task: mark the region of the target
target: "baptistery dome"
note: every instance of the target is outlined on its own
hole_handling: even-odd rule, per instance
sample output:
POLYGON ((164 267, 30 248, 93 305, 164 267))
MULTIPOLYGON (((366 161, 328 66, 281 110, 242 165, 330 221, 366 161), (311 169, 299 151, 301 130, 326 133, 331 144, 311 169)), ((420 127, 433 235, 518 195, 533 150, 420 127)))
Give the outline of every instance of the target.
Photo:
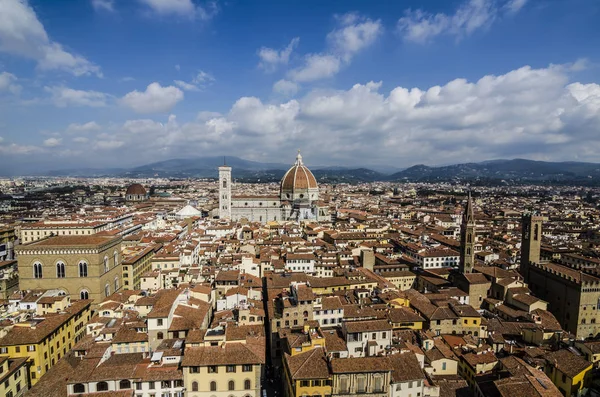
POLYGON ((282 200, 294 201, 301 200, 314 201, 318 200, 318 194, 319 192, 317 182, 313 174, 303 163, 301 154, 298 153, 295 163, 287 172, 282 179, 280 191, 282 200))

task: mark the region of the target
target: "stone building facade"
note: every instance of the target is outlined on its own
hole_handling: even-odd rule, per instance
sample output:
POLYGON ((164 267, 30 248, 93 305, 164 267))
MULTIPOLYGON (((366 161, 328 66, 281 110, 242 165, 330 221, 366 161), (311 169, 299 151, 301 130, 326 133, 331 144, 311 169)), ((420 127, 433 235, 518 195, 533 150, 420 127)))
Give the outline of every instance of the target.
POLYGON ((106 297, 122 288, 121 237, 92 235, 90 236, 55 236, 17 247, 20 282, 20 289, 24 290, 33 289, 61 289, 75 299, 92 299, 96 304, 106 297))

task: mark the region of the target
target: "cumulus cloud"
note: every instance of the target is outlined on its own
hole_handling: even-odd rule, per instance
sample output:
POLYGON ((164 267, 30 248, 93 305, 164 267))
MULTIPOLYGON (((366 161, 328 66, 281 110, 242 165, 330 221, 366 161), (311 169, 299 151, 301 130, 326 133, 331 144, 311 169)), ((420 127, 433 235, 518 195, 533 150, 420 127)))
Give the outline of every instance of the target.
POLYGON ((51 96, 50 100, 56 107, 77 106, 101 107, 106 106, 108 98, 107 94, 101 92, 93 91, 78 90, 62 86, 47 86, 43 89, 52 95, 51 96))
POLYGON ((216 2, 210 2, 205 6, 196 5, 192 0, 137 0, 158 15, 163 16, 176 16, 202 20, 208 20, 214 17, 218 12, 218 7, 216 2))
POLYGON ((317 54, 306 54, 303 65, 290 71, 288 75, 289 78, 298 82, 308 82, 331 77, 338 73, 343 63, 349 63, 356 54, 374 43, 381 34, 383 29, 380 19, 375 21, 355 13, 351 13, 337 16, 338 26, 327 35, 328 48, 325 52, 317 54))
POLYGON ((273 91, 284 96, 294 96, 298 92, 299 88, 298 84, 294 82, 283 79, 276 82, 273 86, 273 91))
POLYGON ((176 85, 185 91, 197 91, 201 90, 197 86, 193 84, 187 83, 181 80, 174 80, 174 84, 176 85))
POLYGON ((267 71, 271 72, 277 69, 281 65, 285 65, 289 63, 290 56, 293 51, 298 45, 300 39, 297 37, 292 39, 288 45, 284 49, 278 50, 266 47, 262 47, 258 52, 258 55, 260 59, 259 67, 267 71))
POLYGON ((9 92, 14 94, 18 94, 21 90, 22 87, 16 83, 17 77, 11 73, 5 72, 0 72, 0 92, 9 92))
POLYGON ((155 82, 148 85, 145 91, 141 92, 136 90, 128 93, 120 100, 124 105, 134 110, 135 112, 144 114, 155 113, 161 113, 170 111, 174 106, 184 98, 184 93, 178 88, 174 86, 170 86, 162 87, 159 83, 155 82))
POLYGON ((47 147, 56 147, 60 145, 63 139, 52 137, 45 140, 44 139, 43 145, 47 147))
POLYGON ((114 6, 114 0, 92 0, 91 3, 93 7, 96 11, 104 11, 113 12, 115 11, 114 6))
POLYGON ((453 14, 438 13, 434 14, 421 10, 408 10, 403 17, 398 20, 397 27, 404 40, 420 43, 425 43, 440 35, 448 35, 460 38, 467 36, 478 30, 488 28, 497 19, 502 16, 502 12, 513 14, 517 13, 525 4, 527 0, 510 0, 499 7, 495 0, 467 0, 457 8, 453 14))
MULTIPOLYGON (((396 87, 385 91, 381 82, 367 82, 337 91, 311 90, 303 98, 269 103, 254 97, 240 97, 226 113, 204 111, 190 122, 180 121, 173 115, 155 120, 148 118, 132 119, 118 125, 114 124, 96 136, 90 136, 89 148, 98 149, 98 154, 88 151, 87 157, 96 156, 99 162, 111 153, 116 161, 122 161, 134 146, 136 163, 201 155, 230 154, 257 160, 292 162, 296 148, 301 148, 307 164, 407 166, 424 163, 432 165, 515 157, 539 159, 595 161, 600 150, 600 84, 571 81, 573 72, 570 65, 554 65, 544 68, 521 67, 503 74, 484 76, 476 80, 456 79, 431 87, 396 87)), ((61 149, 69 145, 62 140, 61 149)))
POLYGON ((341 62, 339 58, 333 55, 310 54, 306 56, 304 65, 301 67, 290 71, 288 74, 291 79, 300 82, 308 82, 331 77, 338 73, 340 69, 341 62))
POLYGON ((102 76, 100 67, 89 61, 84 57, 68 51, 59 43, 51 40, 33 9, 26 0, 1 0, 0 5, 0 51, 36 61, 39 68, 43 70, 61 70, 77 76, 92 75, 102 76))
POLYGON ((82 132, 92 132, 101 130, 101 126, 96 122, 95 121, 91 121, 86 123, 81 124, 75 123, 71 123, 67 128, 67 132, 73 133, 82 132))

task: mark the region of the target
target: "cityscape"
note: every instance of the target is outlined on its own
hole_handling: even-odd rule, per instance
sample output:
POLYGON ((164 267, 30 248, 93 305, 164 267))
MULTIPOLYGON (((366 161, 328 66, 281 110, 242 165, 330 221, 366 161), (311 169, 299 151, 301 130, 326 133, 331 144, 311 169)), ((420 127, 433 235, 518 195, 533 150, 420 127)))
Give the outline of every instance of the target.
POLYGON ((594 1, 474 0, 385 2, 202 2, 194 0, 0 0, 0 397, 518 397, 600 397, 600 96, 598 3, 594 1))

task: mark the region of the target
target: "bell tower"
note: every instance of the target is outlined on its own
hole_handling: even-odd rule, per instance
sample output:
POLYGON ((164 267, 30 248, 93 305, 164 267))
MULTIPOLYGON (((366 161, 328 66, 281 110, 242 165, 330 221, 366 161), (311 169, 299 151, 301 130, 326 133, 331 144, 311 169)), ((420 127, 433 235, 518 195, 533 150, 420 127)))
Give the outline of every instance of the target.
POLYGON ((219 219, 231 219, 231 168, 225 164, 218 168, 219 172, 219 219))
POLYGON ((529 278, 528 270, 531 263, 540 263, 541 242, 542 232, 542 225, 544 217, 538 214, 530 212, 528 212, 522 215, 522 236, 521 249, 520 270, 526 283, 529 278))
POLYGON ((473 204, 472 202, 471 193, 469 192, 466 206, 462 217, 461 230, 460 260, 459 265, 459 269, 461 273, 471 273, 475 264, 475 254, 474 250, 475 240, 475 229, 476 225, 475 221, 473 204))

